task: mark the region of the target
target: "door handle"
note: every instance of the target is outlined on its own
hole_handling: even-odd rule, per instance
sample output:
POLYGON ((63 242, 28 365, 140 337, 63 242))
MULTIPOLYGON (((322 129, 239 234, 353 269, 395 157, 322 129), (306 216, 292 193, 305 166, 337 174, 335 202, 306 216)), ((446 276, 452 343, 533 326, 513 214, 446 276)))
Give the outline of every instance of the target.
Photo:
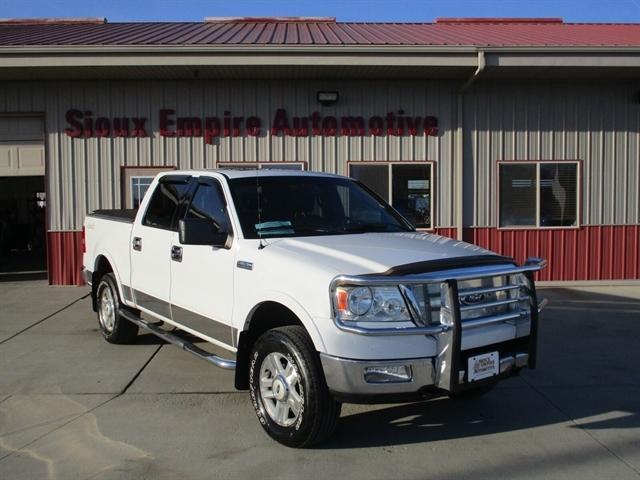
POLYGON ((140 237, 133 237, 132 244, 132 246, 133 250, 140 251, 142 250, 142 238, 140 237))
POLYGON ((176 246, 172 246, 171 249, 171 260, 178 262, 181 262, 182 260, 183 251, 182 247, 176 246))

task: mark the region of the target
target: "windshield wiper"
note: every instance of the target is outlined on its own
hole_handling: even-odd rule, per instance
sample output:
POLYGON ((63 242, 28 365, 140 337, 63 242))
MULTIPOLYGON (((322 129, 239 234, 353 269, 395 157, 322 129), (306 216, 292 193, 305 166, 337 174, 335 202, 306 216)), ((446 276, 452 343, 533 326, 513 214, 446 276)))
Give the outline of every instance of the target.
POLYGON ((352 233, 356 233, 379 232, 408 231, 408 230, 398 225, 382 223, 367 223, 363 224, 351 226, 344 229, 347 232, 352 233))

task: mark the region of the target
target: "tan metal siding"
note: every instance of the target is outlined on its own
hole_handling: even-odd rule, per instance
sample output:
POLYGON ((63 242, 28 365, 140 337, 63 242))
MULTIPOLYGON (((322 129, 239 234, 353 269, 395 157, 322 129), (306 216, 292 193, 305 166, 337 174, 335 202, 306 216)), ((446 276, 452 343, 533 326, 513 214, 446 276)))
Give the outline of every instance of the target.
POLYGON ((464 97, 465 145, 464 154, 465 176, 465 194, 472 197, 472 201, 466 201, 465 226, 497 226, 497 162, 501 160, 581 160, 581 224, 631 225, 640 223, 639 171, 640 127, 640 106, 637 95, 637 84, 626 82, 591 83, 569 82, 529 83, 525 82, 479 82, 464 97))
POLYGON ((109 81, 17 83, 4 82, 0 94, 0 112, 46 111, 50 230, 76 230, 81 228, 85 212, 100 208, 119 208, 121 203, 121 166, 176 166, 180 168, 215 168, 219 162, 256 161, 303 161, 313 170, 347 174, 347 161, 376 160, 436 161, 437 184, 436 226, 453 226, 454 197, 452 175, 454 152, 454 123, 455 103, 454 90, 446 83, 415 81, 215 81, 196 80, 192 81, 109 81), (339 134, 335 137, 272 137, 269 128, 277 108, 285 108, 289 116, 307 116, 317 110, 324 116, 362 115, 366 118, 403 109, 406 115, 420 116, 431 115, 438 117, 440 130, 439 137, 416 136, 346 137, 339 134), (223 116, 224 111, 243 116, 255 115, 261 119, 262 134, 258 137, 221 137, 212 145, 205 144, 203 138, 171 138, 159 136, 159 112, 160 108, 173 108, 179 116, 223 116), (71 138, 64 133, 66 111, 72 108, 93 111, 93 117, 147 117, 148 138, 71 138), (322 107, 315 100, 317 90, 338 90, 341 100, 333 107, 322 107))
POLYGON ((44 125, 43 118, 39 116, 0 116, 0 176, 40 176, 45 174, 44 125))

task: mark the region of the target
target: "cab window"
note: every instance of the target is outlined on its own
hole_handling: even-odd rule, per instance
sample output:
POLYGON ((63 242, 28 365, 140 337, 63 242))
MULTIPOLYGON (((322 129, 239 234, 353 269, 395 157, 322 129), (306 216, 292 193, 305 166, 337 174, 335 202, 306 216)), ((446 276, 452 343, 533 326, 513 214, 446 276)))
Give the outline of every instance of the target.
POLYGON ((211 221, 215 227, 217 231, 230 231, 231 228, 223 193, 218 183, 214 181, 205 181, 199 183, 196 191, 190 204, 186 214, 186 218, 192 218, 207 219, 211 221))
POLYGON ((189 187, 188 178, 182 178, 174 180, 162 180, 157 186, 153 193, 143 219, 143 225, 163 229, 175 229, 173 222, 179 204, 188 192, 189 187))

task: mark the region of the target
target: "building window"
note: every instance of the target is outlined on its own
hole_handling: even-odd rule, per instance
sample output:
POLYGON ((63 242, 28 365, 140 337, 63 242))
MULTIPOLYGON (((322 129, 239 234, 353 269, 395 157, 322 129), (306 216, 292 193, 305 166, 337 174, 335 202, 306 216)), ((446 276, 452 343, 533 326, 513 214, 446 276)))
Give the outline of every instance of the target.
POLYGON ((131 186, 132 208, 137 209, 140 205, 144 196, 152 182, 154 178, 153 176, 134 176, 130 178, 131 186))
POLYGON ((349 172, 350 176, 360 181, 387 201, 417 228, 433 229, 433 207, 432 202, 433 194, 432 189, 433 163, 379 163, 353 163, 349 165, 349 172))
POLYGON ((144 197, 144 196, 155 176, 159 173, 170 171, 176 168, 170 166, 152 167, 141 167, 127 166, 122 168, 121 184, 122 190, 122 202, 123 208, 132 209, 138 209, 144 197))
POLYGON ((501 227, 576 227, 578 223, 578 162, 561 162, 507 162, 499 164, 499 223, 501 227))
POLYGON ((238 162, 236 163, 219 163, 217 168, 224 169, 247 170, 260 169, 294 170, 297 171, 305 170, 303 163, 295 162, 238 162))

